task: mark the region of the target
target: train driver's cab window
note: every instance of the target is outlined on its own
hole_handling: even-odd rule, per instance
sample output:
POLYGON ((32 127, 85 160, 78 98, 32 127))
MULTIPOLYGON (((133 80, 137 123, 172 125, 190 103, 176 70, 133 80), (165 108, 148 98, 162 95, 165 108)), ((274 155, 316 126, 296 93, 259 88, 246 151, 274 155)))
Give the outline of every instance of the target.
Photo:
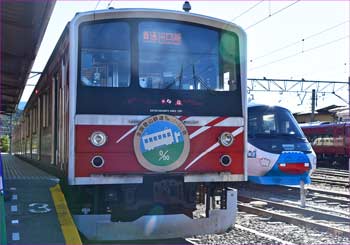
POLYGON ((219 31, 203 27, 191 25, 183 23, 177 23, 157 21, 144 21, 139 24, 139 84, 141 88, 162 89, 193 90, 230 91, 237 89, 236 76, 236 62, 238 42, 233 33, 220 33, 219 31))
POLYGON ((263 133, 269 134, 273 133, 277 133, 276 132, 275 115, 273 114, 266 114, 268 115, 263 115, 263 123, 262 127, 263 129, 263 133))
POLYGON ((130 33, 128 24, 123 22, 110 22, 112 23, 92 24, 83 25, 80 29, 80 76, 81 84, 85 86, 102 87, 129 87, 130 83, 130 72, 131 68, 130 59, 130 33))
POLYGON ((292 114, 287 110, 282 108, 276 107, 267 108, 264 106, 260 107, 255 107, 249 108, 248 113, 248 136, 253 137, 261 135, 286 136, 298 137, 303 138, 305 137, 302 132, 292 114))

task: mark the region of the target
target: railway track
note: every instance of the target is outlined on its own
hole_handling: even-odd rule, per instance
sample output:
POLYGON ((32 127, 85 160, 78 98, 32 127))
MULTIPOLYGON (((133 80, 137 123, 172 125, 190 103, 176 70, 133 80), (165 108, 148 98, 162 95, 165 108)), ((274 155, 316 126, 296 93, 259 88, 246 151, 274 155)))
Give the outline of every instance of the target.
POLYGON ((237 229, 245 231, 267 239, 274 241, 275 243, 282 244, 295 244, 295 243, 288 241, 282 239, 272 235, 266 234, 262 232, 249 228, 239 225, 236 224, 235 227, 237 229))
MULTIPOLYGON (((270 185, 272 186, 259 185, 251 183, 246 183, 242 184, 236 184, 235 187, 239 190, 252 190, 261 192, 277 193, 275 192, 287 194, 298 195, 300 191, 300 187, 298 186, 286 186, 270 185)), ((325 195, 323 196, 328 196, 330 198, 340 199, 344 199, 350 202, 350 194, 349 192, 345 192, 330 190, 328 190, 307 186, 307 191, 308 195, 314 196, 325 195)))
POLYGON ((336 178, 328 178, 328 176, 318 177, 311 176, 311 178, 312 182, 317 183, 322 183, 331 185, 335 185, 343 187, 349 187, 349 180, 342 179, 336 178))
POLYGON ((239 196, 239 200, 238 209, 242 211, 260 216, 268 219, 269 220, 274 220, 284 222, 295 225, 315 229, 329 233, 346 237, 350 236, 350 232, 349 228, 350 218, 335 215, 319 211, 296 207, 296 206, 290 204, 274 202, 272 201, 244 196, 239 196))
POLYGON ((350 180, 348 171, 341 170, 337 170, 325 168, 317 168, 314 172, 311 177, 311 179, 313 183, 322 183, 326 184, 339 186, 344 187, 349 187, 350 180))
POLYGON ((83 244, 173 244, 190 245, 197 244, 195 240, 184 238, 175 238, 173 239, 167 239, 147 240, 142 240, 116 241, 94 241, 83 239, 83 244))
POLYGON ((224 234, 214 234, 195 237, 194 241, 198 244, 252 244, 256 243, 277 244, 303 244, 329 243, 348 244, 350 235, 349 223, 350 221, 349 211, 350 195, 349 193, 317 189, 307 186, 307 197, 306 208, 300 208, 299 194, 299 187, 281 186, 266 186, 249 183, 241 183, 234 186, 238 189, 239 197, 238 213, 236 222, 233 228, 224 234), (286 205, 290 210, 285 210, 286 205), (242 196, 248 199, 243 200, 242 196))
POLYGON ((314 174, 319 175, 324 175, 338 177, 345 178, 349 178, 349 171, 343 170, 337 170, 325 168, 318 168, 314 171, 313 176, 314 174))
MULTIPOLYGON (((350 200, 350 193, 341 192, 335 191, 331 191, 317 188, 307 187, 307 195, 306 202, 308 206, 313 207, 308 203, 318 203, 318 205, 323 204, 325 210, 330 210, 330 207, 332 207, 332 211, 336 212, 341 213, 349 214, 350 200)), ((289 193, 290 195, 299 196, 300 188, 296 186, 275 186, 274 191, 289 193)), ((317 207, 321 209, 321 207, 317 207)), ((291 202, 293 201, 288 200, 291 202)), ((296 203, 298 202, 293 202, 296 203)))

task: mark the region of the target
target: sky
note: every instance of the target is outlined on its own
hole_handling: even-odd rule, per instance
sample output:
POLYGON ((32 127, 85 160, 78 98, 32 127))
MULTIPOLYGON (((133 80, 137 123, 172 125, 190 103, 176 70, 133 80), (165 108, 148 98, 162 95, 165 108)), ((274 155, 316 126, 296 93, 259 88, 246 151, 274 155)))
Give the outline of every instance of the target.
MULTIPOLYGON (((248 39, 247 49, 248 53, 248 78, 298 79, 347 82, 350 75, 350 53, 349 49, 350 43, 349 37, 350 31, 349 21, 350 17, 350 1, 330 1, 292 0, 278 1, 274 0, 244 1, 229 0, 223 1, 190 1, 192 8, 191 12, 231 21, 240 26, 246 31, 248 39)), ((109 0, 103 1, 81 1, 57 0, 43 40, 31 71, 42 71, 65 26, 74 16, 76 12, 80 12, 103 9, 110 7, 119 8, 155 8, 177 10, 182 11, 182 5, 184 1, 113 1, 109 0)), ((307 94, 302 102, 295 93, 251 92, 248 97, 258 103, 273 104, 284 106, 294 112, 311 111, 311 94, 307 94)), ((330 105, 346 105, 338 96, 319 94, 317 108, 321 108, 330 105)), ((20 101, 27 101, 34 87, 35 86, 27 86, 20 101)), ((336 93, 343 98, 348 98, 347 88, 336 93)), ((28 80, 28 84, 35 84, 38 77, 28 80)))

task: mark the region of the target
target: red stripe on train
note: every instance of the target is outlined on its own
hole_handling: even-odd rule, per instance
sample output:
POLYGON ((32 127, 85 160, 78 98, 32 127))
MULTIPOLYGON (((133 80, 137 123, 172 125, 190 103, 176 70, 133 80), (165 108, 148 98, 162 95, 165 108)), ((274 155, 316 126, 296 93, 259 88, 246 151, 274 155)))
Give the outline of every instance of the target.
POLYGON ((286 173, 293 174, 301 174, 305 173, 305 172, 310 170, 310 164, 308 163, 280 163, 278 166, 279 170, 286 173))
MULTIPOLYGON (((142 167, 138 162, 135 156, 133 143, 134 131, 120 142, 116 143, 118 139, 134 126, 86 125, 76 125, 76 135, 75 150, 76 154, 75 169, 75 173, 77 177, 87 177, 93 174, 112 174, 145 173, 150 172, 142 167), (107 143, 101 147, 96 147, 91 144, 89 138, 94 131, 103 131, 108 137, 107 143), (96 168, 92 167, 91 160, 96 155, 102 156, 105 160, 105 164, 100 168, 96 168)), ((200 159, 186 171, 185 168, 188 164, 211 146, 216 143, 219 136, 223 131, 233 131, 239 127, 212 127, 191 140, 190 147, 190 153, 184 164, 179 168, 171 172, 203 173, 214 172, 230 172, 236 174, 243 174, 244 170, 243 166, 244 138, 244 134, 242 133, 235 137, 235 141, 233 145, 229 147, 220 146, 200 159), (228 167, 221 166, 219 158, 225 153, 231 156, 232 160, 232 164, 228 167)), ((196 126, 187 127, 189 134, 201 128, 196 126)))
POLYGON ((206 124, 206 126, 213 126, 220 122, 221 122, 227 118, 228 117, 219 117, 206 124))

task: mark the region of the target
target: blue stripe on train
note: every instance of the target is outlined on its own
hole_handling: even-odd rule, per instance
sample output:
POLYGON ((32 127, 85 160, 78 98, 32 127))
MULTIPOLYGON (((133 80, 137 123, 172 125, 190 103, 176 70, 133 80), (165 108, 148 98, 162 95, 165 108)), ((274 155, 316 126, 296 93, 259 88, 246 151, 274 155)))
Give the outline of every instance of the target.
POLYGON ((311 182, 309 175, 299 175, 295 176, 250 176, 248 177, 248 181, 250 181, 254 183, 266 185, 299 185, 301 180, 303 180, 305 184, 310 184, 311 182))
POLYGON ((309 175, 309 171, 302 174, 291 174, 281 171, 278 167, 280 163, 301 163, 299 164, 309 163, 310 168, 311 170, 312 166, 309 159, 305 153, 296 151, 292 151, 290 152, 286 151, 282 152, 272 169, 263 176, 248 176, 248 180, 255 183, 259 184, 270 185, 299 185, 301 180, 306 184, 310 184, 311 180, 309 175))

